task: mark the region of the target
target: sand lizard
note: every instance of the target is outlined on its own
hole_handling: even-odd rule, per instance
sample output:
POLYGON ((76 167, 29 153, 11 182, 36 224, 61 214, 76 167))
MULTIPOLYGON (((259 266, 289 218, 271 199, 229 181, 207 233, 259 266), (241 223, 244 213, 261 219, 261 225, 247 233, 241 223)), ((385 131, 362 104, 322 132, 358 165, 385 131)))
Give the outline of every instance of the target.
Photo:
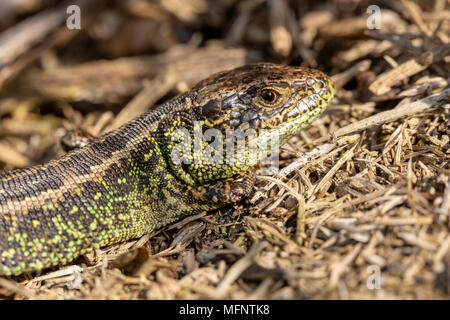
MULTIPOLYGON (((305 68, 261 63, 246 66, 213 75, 200 82, 189 91, 162 104, 114 131, 94 139, 88 144, 46 164, 0 174, 0 275, 17 275, 71 262, 77 257, 93 249, 139 237, 186 216, 217 208, 237 202, 249 195, 253 187, 256 162, 232 162, 212 163, 197 155, 195 150, 190 156, 194 161, 177 164, 172 155, 185 156, 184 147, 193 147, 194 140, 179 135, 179 131, 193 134, 195 125, 202 131, 213 128, 223 133, 235 129, 254 129, 260 136, 277 134, 281 144, 304 128, 322 113, 331 101, 334 91, 331 79, 321 71, 305 68)), ((207 146, 203 142, 200 151, 204 151, 207 146)))

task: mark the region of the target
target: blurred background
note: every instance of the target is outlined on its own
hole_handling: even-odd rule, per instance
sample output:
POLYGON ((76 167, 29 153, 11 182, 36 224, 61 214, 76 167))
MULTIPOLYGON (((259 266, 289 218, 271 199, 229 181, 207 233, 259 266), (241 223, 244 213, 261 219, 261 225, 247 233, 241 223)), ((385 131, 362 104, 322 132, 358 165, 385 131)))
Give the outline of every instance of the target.
MULTIPOLYGON (((377 114, 448 90, 450 20, 449 1, 445 0, 367 0, 95 0, 0 0, 0 170, 8 170, 43 163, 65 153, 64 144, 70 145, 69 131, 84 137, 98 136, 116 128, 156 105, 187 90, 197 82, 213 73, 257 61, 266 61, 317 68, 331 75, 337 90, 335 99, 325 114, 284 148, 281 155, 282 167, 326 140, 338 129, 377 114)), ((83 271, 82 290, 68 290, 62 280, 27 281, 30 296, 77 298, 140 298, 163 299, 186 298, 276 298, 447 298, 450 289, 449 218, 450 205, 449 170, 449 119, 448 96, 446 106, 400 121, 389 123, 350 138, 317 160, 290 172, 288 185, 302 196, 294 197, 282 188, 274 187, 258 205, 244 205, 207 216, 197 221, 202 225, 186 237, 179 255, 150 255, 170 248, 175 232, 190 232, 170 229, 150 240, 106 250, 81 259, 81 264, 95 267, 83 271), (231 265, 243 257, 252 244, 264 240, 271 244, 255 253, 254 263, 223 291, 214 290, 231 265), (372 290, 367 287, 368 266, 377 266, 383 275, 382 290, 372 290), (113 261, 132 246, 135 254, 110 268, 103 261, 113 261)), ((15 297, 13 291, 0 288, 0 297, 15 297)))

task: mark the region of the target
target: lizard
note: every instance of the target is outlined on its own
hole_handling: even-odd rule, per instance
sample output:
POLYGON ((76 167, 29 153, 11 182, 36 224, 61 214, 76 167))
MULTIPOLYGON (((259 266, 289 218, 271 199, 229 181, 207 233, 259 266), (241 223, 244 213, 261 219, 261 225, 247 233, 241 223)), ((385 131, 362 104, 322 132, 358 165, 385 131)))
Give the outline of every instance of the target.
MULTIPOLYGON (((220 161, 212 161, 203 155, 212 144, 203 141, 195 146, 195 132, 205 133, 211 128, 222 134, 235 130, 255 130, 259 142, 277 136, 279 143, 268 143, 268 151, 281 145, 304 129, 326 109, 335 94, 332 80, 322 71, 303 67, 285 66, 269 63, 257 63, 218 73, 201 81, 190 90, 161 104, 119 128, 91 140, 83 146, 47 163, 0 174, 0 276, 14 276, 35 272, 55 266, 67 264, 91 250, 137 238, 161 228, 184 217, 234 204, 250 196, 255 182, 255 172, 262 159, 248 156, 249 148, 245 146, 243 154, 220 161), (237 159, 243 155, 246 160, 237 159)), ((216 147, 226 142, 214 139, 216 147)))

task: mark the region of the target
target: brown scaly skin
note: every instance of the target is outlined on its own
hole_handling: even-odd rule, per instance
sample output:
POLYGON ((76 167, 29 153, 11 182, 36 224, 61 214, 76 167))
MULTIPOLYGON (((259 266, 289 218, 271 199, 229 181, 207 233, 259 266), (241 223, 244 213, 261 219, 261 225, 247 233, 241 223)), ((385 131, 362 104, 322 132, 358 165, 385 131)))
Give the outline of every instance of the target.
MULTIPOLYGON (((192 90, 165 103, 116 130, 93 140, 88 144, 44 165, 0 174, 0 275, 17 275, 67 263, 90 250, 141 236, 186 216, 232 204, 248 196, 252 189, 254 168, 258 161, 210 163, 193 152, 189 159, 197 161, 179 165, 172 159, 173 152, 182 152, 186 146, 193 147, 193 140, 179 140, 178 129, 185 129, 191 136, 195 131, 195 123, 199 120, 201 133, 212 127, 223 133, 231 129, 255 129, 262 136, 280 135, 280 145, 300 131, 321 114, 332 99, 334 91, 330 78, 318 70, 269 64, 255 64, 216 74, 196 85, 192 90)), ((201 144, 201 150, 205 150, 205 144, 201 144)))

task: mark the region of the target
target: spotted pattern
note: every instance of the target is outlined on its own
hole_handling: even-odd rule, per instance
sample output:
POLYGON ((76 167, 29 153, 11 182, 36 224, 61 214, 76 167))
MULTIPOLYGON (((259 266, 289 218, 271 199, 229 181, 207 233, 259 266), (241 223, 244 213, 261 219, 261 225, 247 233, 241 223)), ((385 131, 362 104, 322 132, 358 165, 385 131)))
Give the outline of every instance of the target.
POLYGON ((323 112, 333 97, 333 86, 329 77, 317 70, 268 64, 255 64, 216 74, 198 84, 190 91, 163 104, 111 133, 95 139, 47 164, 0 174, 0 275, 17 275, 67 263, 90 250, 141 236, 188 215, 221 207, 241 200, 251 192, 254 180, 254 171, 257 161, 240 163, 233 162, 209 163, 202 157, 209 144, 202 141, 198 150, 194 147, 194 134, 196 130, 204 133, 211 128, 224 134, 228 131, 253 129, 259 137, 267 138, 276 133, 283 143, 306 126, 323 112), (191 162, 178 164, 172 157, 174 151, 180 154, 184 147, 195 151, 189 155, 191 162), (268 89, 274 90, 278 98, 272 103, 261 97, 261 92, 268 89), (184 129, 188 136, 181 142, 178 129, 184 129))

